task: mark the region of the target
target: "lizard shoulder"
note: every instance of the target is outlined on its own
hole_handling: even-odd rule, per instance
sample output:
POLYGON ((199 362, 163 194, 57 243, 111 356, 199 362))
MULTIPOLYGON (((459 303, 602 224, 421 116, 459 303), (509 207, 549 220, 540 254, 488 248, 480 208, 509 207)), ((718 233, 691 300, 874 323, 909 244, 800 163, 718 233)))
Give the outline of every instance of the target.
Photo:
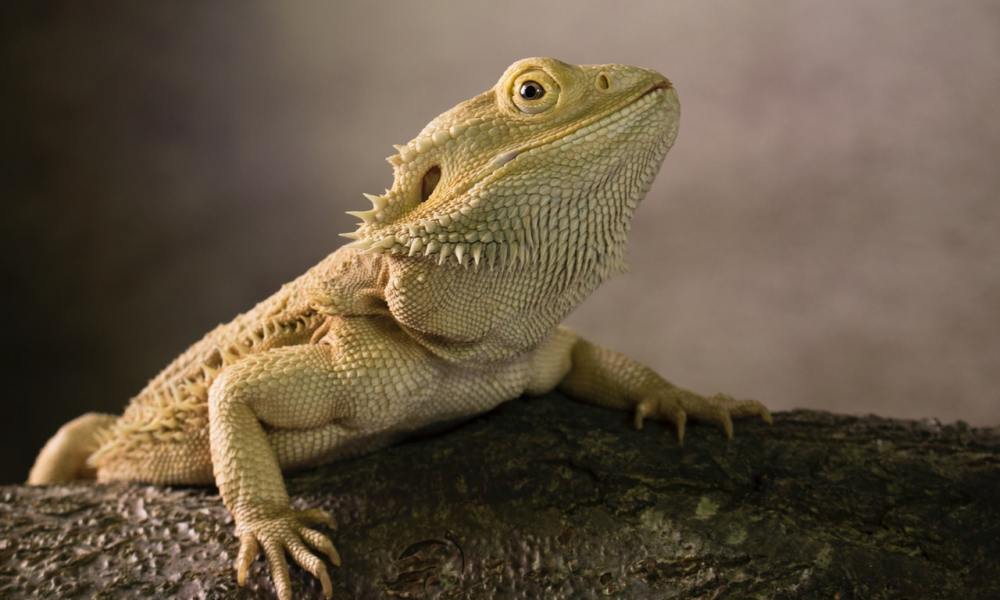
POLYGON ((345 247, 336 251, 311 269, 292 285, 300 289, 301 302, 319 314, 330 316, 352 316, 386 314, 385 288, 389 278, 388 271, 384 258, 378 255, 367 254, 345 247))
POLYGON ((531 395, 538 395, 546 393, 554 389, 570 370, 571 366, 571 350, 577 339, 576 334, 564 326, 557 326, 530 354, 530 377, 524 393, 531 395))

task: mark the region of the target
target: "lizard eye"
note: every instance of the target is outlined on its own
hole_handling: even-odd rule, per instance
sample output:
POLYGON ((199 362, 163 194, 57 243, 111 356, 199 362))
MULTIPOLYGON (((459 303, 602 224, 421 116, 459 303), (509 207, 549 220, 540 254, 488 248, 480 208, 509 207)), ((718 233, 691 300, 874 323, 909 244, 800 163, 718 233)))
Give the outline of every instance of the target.
POLYGON ((522 99, 529 100, 536 100, 540 98, 544 95, 545 91, 541 84, 534 81, 528 81, 521 84, 519 92, 522 99))
POLYGON ((538 69, 533 69, 520 75, 513 80, 509 89, 511 101, 520 112, 532 115, 547 111, 557 104, 560 88, 554 79, 545 71, 538 69))

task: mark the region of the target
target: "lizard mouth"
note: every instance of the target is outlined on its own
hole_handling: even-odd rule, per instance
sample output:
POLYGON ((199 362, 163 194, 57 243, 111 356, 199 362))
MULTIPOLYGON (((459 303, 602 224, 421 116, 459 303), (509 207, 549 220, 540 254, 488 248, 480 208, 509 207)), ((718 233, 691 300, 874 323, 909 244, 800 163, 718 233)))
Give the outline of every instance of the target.
POLYGON ((664 80, 658 82, 652 86, 638 98, 636 100, 640 99, 659 90, 665 90, 673 88, 672 83, 668 80, 664 79, 664 80))

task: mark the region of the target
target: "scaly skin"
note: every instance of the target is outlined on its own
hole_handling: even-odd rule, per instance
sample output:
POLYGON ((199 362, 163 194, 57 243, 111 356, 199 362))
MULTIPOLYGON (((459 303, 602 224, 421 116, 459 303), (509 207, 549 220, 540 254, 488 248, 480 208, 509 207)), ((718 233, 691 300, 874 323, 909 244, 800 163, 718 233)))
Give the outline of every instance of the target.
POLYGON ((319 579, 328 598, 332 587, 322 555, 339 565, 339 556, 327 537, 310 526, 334 523, 323 511, 292 511, 281 472, 369 451, 431 424, 470 417, 523 394, 542 394, 557 387, 582 400, 633 411, 637 428, 649 416, 673 422, 682 441, 687 417, 717 422, 732 436, 732 415, 770 416, 761 404, 720 395, 708 398, 677 388, 630 358, 587 342, 558 323, 606 278, 621 270, 632 213, 649 188, 677 132, 680 105, 670 82, 654 71, 620 65, 572 66, 550 58, 531 58, 512 64, 494 87, 437 117, 413 140, 388 159, 394 168, 394 184, 383 196, 368 196, 374 208, 353 214, 362 220, 350 243, 250 311, 211 332, 151 381, 119 418, 89 414, 66 425, 43 449, 28 481, 34 484, 96 475, 97 479, 179 483, 216 483, 235 520, 240 546, 235 568, 241 585, 260 550, 267 556, 279 598, 292 597, 286 554, 319 579))

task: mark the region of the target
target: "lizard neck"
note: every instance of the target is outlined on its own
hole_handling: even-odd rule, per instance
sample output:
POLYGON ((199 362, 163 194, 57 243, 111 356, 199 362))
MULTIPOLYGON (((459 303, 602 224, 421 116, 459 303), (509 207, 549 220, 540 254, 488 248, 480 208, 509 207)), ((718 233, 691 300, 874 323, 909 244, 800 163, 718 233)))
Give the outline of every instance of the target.
POLYGON ((537 247, 524 259, 491 269, 485 265, 464 267, 450 262, 439 266, 421 258, 386 256, 389 274, 385 292, 386 302, 395 320, 432 352, 451 361, 479 360, 483 361, 502 360, 533 349, 603 281, 623 268, 624 236, 621 244, 603 254, 581 253, 577 269, 553 272, 544 247, 537 247))

